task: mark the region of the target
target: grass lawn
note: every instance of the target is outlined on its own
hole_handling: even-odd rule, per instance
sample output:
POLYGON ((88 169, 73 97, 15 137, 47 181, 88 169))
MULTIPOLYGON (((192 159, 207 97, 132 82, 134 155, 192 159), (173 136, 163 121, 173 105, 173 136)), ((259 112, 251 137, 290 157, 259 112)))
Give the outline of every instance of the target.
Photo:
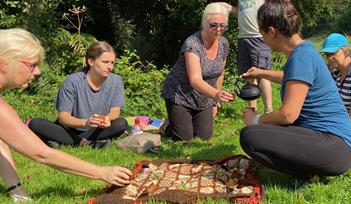
MULTIPOLYGON (((223 106, 215 123, 215 129, 211 144, 199 140, 187 145, 176 143, 165 142, 162 146, 163 150, 161 154, 146 153, 148 154, 136 154, 129 151, 118 150, 115 146, 105 149, 78 148, 62 147, 61 150, 91 162, 102 165, 120 165, 129 167, 132 162, 144 159, 154 159, 183 158, 190 157, 193 159, 215 159, 225 155, 242 154, 243 152, 240 147, 238 135, 240 130, 244 125, 241 119, 242 115, 241 113, 246 104, 242 100, 238 99, 233 103, 229 104, 223 106)), ((17 163, 18 172, 20 176, 24 188, 35 201, 28 203, 86 203, 87 199, 98 195, 101 190, 106 184, 99 181, 93 181, 85 178, 64 173, 35 162, 15 152, 14 157, 17 163)), ((263 203, 342 203, 351 203, 351 171, 341 176, 329 179, 328 185, 317 183, 302 189, 298 192, 294 192, 295 180, 288 176, 266 169, 258 175, 264 187, 264 198, 263 203)), ((53 120, 55 113, 50 110, 49 106, 39 108, 35 105, 29 106, 24 106, 23 101, 30 102, 34 104, 33 99, 24 100, 10 96, 7 101, 13 104, 22 116, 33 115, 28 112, 35 110, 38 116, 46 115, 53 120), (20 109, 16 107, 26 107, 20 109)), ((6 193, 4 185, 0 185, 0 203, 13 203, 6 193)), ((274 106, 279 108, 278 87, 274 85, 274 106)), ((199 203, 229 203, 228 201, 204 201, 199 203)), ((259 102, 259 109, 262 110, 262 102, 259 102)))

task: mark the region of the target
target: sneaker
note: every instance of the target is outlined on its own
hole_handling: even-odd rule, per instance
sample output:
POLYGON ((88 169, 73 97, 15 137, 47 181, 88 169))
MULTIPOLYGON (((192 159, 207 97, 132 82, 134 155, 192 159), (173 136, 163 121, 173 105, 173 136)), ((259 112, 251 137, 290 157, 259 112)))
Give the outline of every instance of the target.
POLYGON ((161 153, 161 147, 159 146, 155 147, 153 147, 149 149, 150 152, 158 154, 159 153, 161 153))
POLYGON ((60 144, 58 142, 49 140, 48 142, 47 140, 47 145, 52 148, 57 149, 59 148, 60 144))
POLYGON ((82 138, 79 144, 79 145, 84 146, 92 144, 91 143, 91 141, 86 140, 88 139, 82 138))
POLYGON ((14 203, 21 202, 30 201, 32 200, 28 195, 23 189, 21 185, 21 183, 19 183, 15 185, 8 188, 7 191, 9 192, 10 196, 12 199, 14 203))
POLYGON ((105 139, 107 140, 101 140, 91 141, 90 146, 93 148, 99 149, 102 148, 106 148, 110 146, 111 146, 112 141, 109 139, 105 139))
POLYGON ((265 108, 265 114, 267 114, 273 112, 273 109, 271 108, 265 108))
POLYGON ((165 120, 161 125, 159 129, 159 131, 161 135, 165 135, 166 129, 169 124, 169 120, 167 119, 165 119, 165 120))
POLYGON ((32 200, 28 195, 24 195, 12 194, 11 197, 12 198, 14 203, 21 202, 32 201, 32 200))

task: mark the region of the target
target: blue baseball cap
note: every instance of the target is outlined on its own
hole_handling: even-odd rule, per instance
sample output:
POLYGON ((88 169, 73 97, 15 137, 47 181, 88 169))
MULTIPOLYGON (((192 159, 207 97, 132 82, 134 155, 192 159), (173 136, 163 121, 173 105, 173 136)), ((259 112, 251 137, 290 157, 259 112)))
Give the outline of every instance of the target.
POLYGON ((333 33, 329 35, 328 35, 326 39, 324 40, 323 45, 321 52, 324 53, 334 53, 342 47, 345 46, 349 45, 348 41, 345 37, 344 35, 337 33, 333 33))

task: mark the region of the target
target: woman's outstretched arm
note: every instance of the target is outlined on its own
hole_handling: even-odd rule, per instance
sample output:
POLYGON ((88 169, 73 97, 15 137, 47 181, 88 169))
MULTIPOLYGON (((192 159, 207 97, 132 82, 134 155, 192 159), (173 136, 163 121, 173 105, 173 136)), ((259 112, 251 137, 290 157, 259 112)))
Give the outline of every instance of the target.
POLYGON ((116 166, 98 166, 75 157, 58 150, 52 149, 47 146, 22 122, 20 118, 10 105, 7 104, 4 100, 0 99, 0 139, 2 140, 17 151, 34 160, 53 167, 62 171, 78 175, 84 176, 89 178, 102 180, 110 184, 121 185, 128 184, 131 173, 128 169, 116 166))

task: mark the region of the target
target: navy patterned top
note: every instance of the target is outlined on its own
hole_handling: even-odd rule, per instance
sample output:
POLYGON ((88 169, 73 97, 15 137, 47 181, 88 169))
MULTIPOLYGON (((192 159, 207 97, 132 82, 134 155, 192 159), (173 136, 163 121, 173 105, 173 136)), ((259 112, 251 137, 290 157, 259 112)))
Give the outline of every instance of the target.
POLYGON ((171 101, 176 104, 196 110, 202 110, 210 107, 216 104, 214 100, 203 95, 199 92, 194 89, 190 84, 187 73, 185 58, 184 53, 187 52, 191 52, 199 56, 200 60, 201 67, 203 80, 216 89, 216 83, 222 72, 224 68, 224 61, 228 55, 229 51, 229 44, 226 38, 221 36, 219 40, 219 46, 217 55, 215 59, 211 60, 207 58, 205 50, 204 43, 201 36, 201 32, 199 31, 192 35, 187 38, 182 47, 177 60, 171 71, 165 80, 162 92, 162 97, 171 101))

